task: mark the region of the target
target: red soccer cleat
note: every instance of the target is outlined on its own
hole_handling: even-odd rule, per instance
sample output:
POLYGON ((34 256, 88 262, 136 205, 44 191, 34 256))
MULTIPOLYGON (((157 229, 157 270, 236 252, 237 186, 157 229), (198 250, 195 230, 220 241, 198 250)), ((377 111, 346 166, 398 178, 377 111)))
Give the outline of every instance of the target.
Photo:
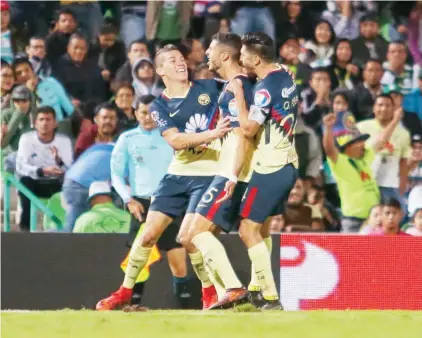
POLYGON ((243 288, 235 288, 231 289, 227 289, 226 293, 222 299, 216 303, 209 307, 209 310, 222 309, 226 309, 234 307, 236 305, 242 304, 247 302, 248 300, 248 294, 249 294, 247 290, 243 288))
POLYGON ((99 311, 106 311, 120 309, 124 307, 126 305, 130 304, 132 296, 132 289, 124 288, 126 287, 121 286, 119 289, 110 296, 109 297, 99 301, 96 306, 96 310, 99 311))
POLYGON ((202 294, 203 310, 206 310, 216 303, 218 302, 218 296, 215 288, 214 285, 212 285, 206 288, 202 288, 202 294))

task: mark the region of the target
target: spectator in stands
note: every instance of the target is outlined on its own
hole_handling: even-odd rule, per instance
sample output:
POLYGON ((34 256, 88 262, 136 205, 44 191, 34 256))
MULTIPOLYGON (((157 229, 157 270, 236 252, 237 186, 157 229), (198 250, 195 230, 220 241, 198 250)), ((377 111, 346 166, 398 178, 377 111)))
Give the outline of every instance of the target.
POLYGON ((294 74, 295 80, 294 80, 297 87, 299 94, 303 86, 307 85, 311 74, 311 69, 309 65, 300 61, 299 59, 300 47, 299 39, 295 36, 287 36, 286 40, 282 44, 279 50, 280 59, 280 63, 286 65, 290 71, 294 74))
POLYGON ((63 55, 66 53, 70 37, 77 29, 77 20, 73 12, 68 9, 63 9, 58 12, 57 19, 53 32, 48 35, 46 39, 47 58, 52 65, 63 55))
POLYGON ((400 230, 400 223, 403 217, 403 212, 401 207, 401 203, 396 199, 390 197, 383 200, 382 204, 382 222, 381 231, 376 234, 383 235, 400 235, 398 236, 409 235, 400 230))
POLYGON ((155 68, 153 63, 150 59, 146 58, 139 58, 133 65, 133 74, 132 72, 133 80, 133 86, 135 90, 136 99, 146 95, 153 95, 157 97, 161 94, 164 88, 159 84, 159 80, 156 75, 155 68))
POLYGON ((363 223, 361 229, 360 227, 359 233, 364 235, 377 233, 381 231, 382 221, 382 206, 380 205, 375 205, 370 211, 370 213, 368 219, 363 223))
POLYGON ((331 23, 333 27, 337 37, 341 39, 347 39, 351 40, 357 38, 359 33, 359 21, 361 14, 352 7, 352 2, 348 0, 343 1, 335 1, 335 7, 331 10, 327 10, 323 12, 322 17, 331 23))
POLYGON ((419 184, 414 187, 410 192, 408 198, 408 211, 409 215, 412 215, 422 204, 422 184, 419 184))
POLYGON ((143 40, 136 40, 130 43, 128 50, 128 59, 120 68, 117 72, 115 79, 112 85, 112 88, 115 92, 119 86, 123 83, 133 83, 132 68, 136 61, 141 58, 150 58, 150 53, 148 49, 147 43, 143 40))
POLYGON ((1 78, 0 83, 1 105, 1 109, 9 108, 11 102, 11 98, 12 90, 15 84, 13 71, 11 66, 5 61, 1 59, 1 78))
MULTIPOLYGON (((330 101, 332 102, 331 111, 336 116, 342 113, 346 113, 346 114, 350 115, 350 100, 348 91, 347 91, 343 89, 337 89, 332 93, 330 97, 330 101)), ((351 118, 348 115, 347 118, 351 118)))
POLYGON ((14 56, 16 52, 16 48, 15 44, 16 40, 12 33, 10 29, 10 22, 11 20, 9 3, 6 1, 1 1, 1 55, 1 59, 9 63, 9 64, 13 62, 14 56))
MULTIPOLYGON (((56 133, 55 130, 57 123, 55 117, 55 110, 51 107, 45 106, 37 109, 35 123, 35 131, 31 131, 22 135, 19 142, 16 166, 16 171, 20 178, 20 182, 39 198, 49 198, 54 194, 61 191, 63 174, 72 162, 72 148, 71 141, 68 137, 56 133)), ((22 205, 21 230, 29 230, 30 222, 30 201, 23 193, 19 192, 22 205)))
POLYGON ((33 127, 35 119, 36 109, 30 90, 23 85, 19 85, 13 90, 12 97, 12 106, 9 108, 2 111, 1 124, 7 127, 1 141, 2 156, 7 159, 5 165, 7 171, 15 172, 16 152, 18 149, 20 139, 22 135, 33 127))
POLYGON ((135 114, 135 110, 133 105, 135 98, 135 91, 131 84, 123 83, 117 90, 115 98, 115 103, 118 109, 118 129, 119 133, 137 127, 138 123, 135 114))
POLYGON ((76 106, 80 106, 81 102, 93 100, 99 103, 104 101, 106 98, 105 92, 106 86, 101 74, 101 69, 94 61, 87 58, 88 44, 87 40, 81 34, 75 33, 70 37, 67 49, 67 53, 58 59, 53 65, 53 76, 59 80, 72 98, 72 103, 76 106))
POLYGON ((422 23, 421 25, 422 19, 422 1, 417 1, 414 5, 409 17, 408 30, 408 44, 409 50, 412 56, 415 63, 422 65, 422 23))
POLYGON ((187 63, 190 74, 192 77, 192 74, 196 69, 198 65, 204 62, 205 56, 205 51, 203 45, 200 40, 196 39, 188 39, 181 42, 180 49, 187 63))
POLYGON ((321 121, 323 116, 328 113, 331 106, 330 98, 331 84, 331 79, 328 70, 324 68, 316 68, 313 69, 309 83, 309 87, 301 92, 301 97, 303 101, 303 112, 302 117, 306 125, 315 130, 320 136, 321 132, 321 121))
POLYGON ((145 38, 145 25, 146 5, 147 1, 120 1, 120 9, 121 13, 120 20, 120 34, 124 42, 127 49, 129 49, 131 43, 137 40, 145 38))
POLYGON ((96 107, 95 115, 94 120, 95 123, 88 131, 80 133, 76 141, 75 150, 75 159, 77 159, 83 152, 94 144, 101 143, 112 143, 117 136, 117 130, 118 116, 116 107, 111 103, 104 103, 96 107))
MULTIPOLYGON (((327 114, 323 120, 324 124, 323 145, 327 158, 328 164, 337 183, 341 202, 341 209, 343 216, 341 224, 341 228, 342 232, 348 233, 352 232, 357 233, 365 220, 369 215, 371 208, 379 203, 380 197, 379 190, 376 181, 372 175, 371 166, 375 156, 374 151, 370 148, 365 148, 365 140, 369 138, 369 135, 360 133, 351 120, 342 119, 342 115, 327 114)), ((391 136, 387 134, 381 138, 379 143, 382 144, 391 136)))
POLYGON ((341 88, 345 88, 350 90, 354 88, 354 86, 358 84, 359 80, 359 67, 353 63, 353 57, 351 45, 349 40, 345 39, 340 39, 336 42, 334 55, 332 56, 330 68, 331 81, 332 85, 332 89, 341 88))
POLYGON ((89 57, 96 61, 97 64, 102 71, 101 74, 105 82, 111 82, 114 78, 118 70, 126 62, 126 53, 124 44, 117 39, 117 30, 115 26, 111 24, 105 24, 100 29, 99 35, 94 43, 89 48, 89 57))
POLYGON ((354 57, 356 61, 359 65, 363 65, 370 59, 378 59, 382 61, 380 62, 385 62, 388 45, 386 41, 380 36, 379 31, 378 19, 375 13, 369 13, 362 16, 360 20, 359 29, 360 34, 355 40, 351 41, 351 44, 354 57))
POLYGON ((227 19, 230 19, 231 27, 232 32, 241 36, 246 33, 251 32, 263 32, 269 36, 274 42, 275 38, 275 27, 274 12, 276 11, 276 7, 280 7, 280 3, 268 1, 226 1, 224 4, 224 11, 227 19))
POLYGON ((125 211, 114 206, 111 194, 111 188, 108 181, 96 181, 91 184, 89 190, 89 197, 87 203, 91 204, 91 209, 85 212, 77 218, 73 231, 75 233, 129 233, 130 225, 130 214, 125 211))
POLYGON ((304 185, 301 179, 298 179, 295 184, 289 195, 284 213, 282 214, 284 223, 283 230, 287 232, 300 232, 321 231, 325 230, 323 225, 322 216, 317 207, 306 204, 306 193, 304 185))
POLYGON ((408 186, 407 191, 410 192, 414 187, 418 185, 422 185, 422 135, 413 135, 411 143, 412 145, 412 149, 410 157, 408 163, 409 172, 408 177, 408 186))
POLYGON ((190 22, 193 6, 193 1, 147 1, 146 24, 146 38, 150 41, 157 41, 162 45, 169 44, 167 43, 177 44, 186 38, 190 28, 190 22))
POLYGON ((284 220, 282 215, 276 215, 272 217, 271 216, 270 226, 270 230, 272 234, 282 232, 284 225, 284 220))
POLYGON ((203 64, 198 65, 193 74, 193 79, 195 80, 208 79, 212 79, 216 77, 216 76, 217 75, 210 71, 208 65, 205 63, 201 63, 203 64))
POLYGON ((63 232, 71 232, 78 217, 90 208, 87 202, 89 195, 89 189, 92 183, 96 181, 111 181, 110 164, 111 154, 113 149, 113 145, 109 143, 99 143, 93 145, 84 152, 67 171, 64 180, 62 193, 66 204, 66 215, 63 232))
POLYGON ((422 121, 422 69, 419 70, 418 79, 418 88, 415 89, 404 97, 404 101, 403 106, 404 110, 409 112, 413 112, 417 114, 420 121, 422 121))
POLYGON ((26 86, 33 94, 33 98, 35 98, 38 105, 46 106, 45 105, 51 106, 55 110, 57 122, 61 122, 68 116, 72 115, 74 108, 62 85, 53 77, 42 78, 36 75, 33 70, 31 62, 26 58, 19 58, 14 61, 13 65, 16 81, 18 83, 26 86))
POLYGON ((368 142, 368 146, 372 146, 376 155, 372 166, 372 170, 377 183, 379 185, 381 194, 383 198, 390 197, 400 201, 406 190, 407 185, 408 169, 407 162, 410 155, 410 134, 400 123, 403 113, 402 107, 394 109, 393 102, 390 96, 384 94, 377 97, 374 106, 374 110, 375 118, 360 122, 357 126, 361 132, 370 135, 368 142))
POLYGON ((408 228, 405 232, 408 234, 415 236, 422 236, 422 207, 418 209, 417 209, 413 215, 412 220, 412 226, 408 228))
POLYGON ((46 57, 45 38, 37 36, 32 36, 29 41, 28 46, 26 46, 26 53, 32 65, 32 67, 36 75, 42 78, 51 76, 51 66, 46 57))
POLYGON ((290 36, 296 36, 303 46, 304 41, 310 39, 313 34, 312 25, 309 17, 303 10, 303 2, 297 1, 286 1, 282 3, 280 17, 277 17, 276 24, 276 36, 278 40, 284 41, 290 36))
POLYGON ((322 214, 323 228, 327 231, 333 232, 340 230, 340 222, 337 216, 336 212, 334 208, 325 198, 325 192, 323 187, 315 184, 313 184, 307 191, 307 203, 314 208, 315 208, 322 214))
POLYGON ((314 35, 311 40, 307 41, 304 45, 306 52, 301 58, 303 62, 310 64, 311 67, 318 67, 318 64, 325 60, 329 60, 334 54, 334 45, 336 38, 336 36, 332 26, 327 20, 322 19, 318 22, 316 26, 314 35), (315 64, 313 63, 315 60, 315 64))
POLYGON ((412 88, 417 86, 413 86, 413 70, 412 66, 406 64, 407 54, 407 50, 404 42, 396 41, 389 43, 388 47, 387 58, 387 62, 384 66, 385 71, 381 81, 382 87, 387 87, 391 85, 395 85, 399 87, 404 96, 405 95, 411 92, 412 88))
POLYGON ((382 93, 381 80, 384 72, 380 61, 376 59, 369 59, 365 64, 363 68, 363 82, 358 84, 351 92, 353 101, 352 110, 357 121, 365 120, 373 117, 373 107, 376 97, 382 93))

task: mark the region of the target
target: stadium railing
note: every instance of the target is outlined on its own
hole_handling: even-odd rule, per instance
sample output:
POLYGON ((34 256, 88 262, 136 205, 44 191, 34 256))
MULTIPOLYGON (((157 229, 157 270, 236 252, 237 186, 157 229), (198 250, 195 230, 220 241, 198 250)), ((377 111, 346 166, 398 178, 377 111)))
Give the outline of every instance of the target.
POLYGON ((30 201, 30 232, 37 232, 37 210, 39 210, 52 220, 56 225, 58 230, 62 230, 63 226, 59 218, 55 216, 53 212, 43 204, 41 200, 36 196, 26 187, 13 175, 9 173, 5 173, 3 177, 4 183, 4 195, 3 199, 4 203, 4 226, 3 230, 6 232, 10 232, 11 228, 10 217, 10 188, 12 184, 16 189, 27 197, 30 201))

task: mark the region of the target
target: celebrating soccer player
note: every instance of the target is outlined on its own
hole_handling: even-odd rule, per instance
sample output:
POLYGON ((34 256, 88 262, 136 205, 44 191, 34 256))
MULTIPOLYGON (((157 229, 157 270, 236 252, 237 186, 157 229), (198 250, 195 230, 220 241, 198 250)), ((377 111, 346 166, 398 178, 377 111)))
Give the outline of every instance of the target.
POLYGON ((219 152, 216 141, 222 137, 231 130, 229 118, 218 121, 218 110, 217 103, 219 91, 215 80, 201 80, 190 83, 188 79, 187 65, 180 51, 172 45, 167 45, 158 51, 156 57, 157 73, 161 76, 166 88, 162 95, 152 102, 150 109, 152 118, 159 128, 162 136, 176 151, 167 173, 162 180, 153 197, 146 219, 146 223, 142 235, 133 243, 124 280, 122 286, 108 298, 102 301, 110 309, 118 308, 129 303, 134 285, 138 275, 147 262, 152 248, 166 228, 172 223, 175 218, 179 217, 186 211, 179 233, 182 243, 187 250, 194 269, 203 286, 203 307, 208 308, 216 299, 216 291, 207 274, 201 253, 184 238, 188 238, 187 234, 198 203, 218 171, 217 163, 219 152))
MULTIPOLYGON (((257 147, 254 164, 254 170, 242 202, 240 215, 243 219, 239 229, 241 237, 247 248, 264 300, 263 309, 282 309, 271 268, 271 259, 269 249, 264 240, 269 234, 263 235, 263 230, 268 229, 269 217, 280 213, 286 199, 296 180, 298 161, 293 137, 296 120, 298 97, 295 85, 290 75, 282 68, 273 62, 275 53, 272 40, 266 35, 262 33, 249 33, 242 38, 241 63, 248 73, 256 75, 260 80, 253 89, 253 104, 249 110, 243 87, 243 82, 238 79, 232 80, 228 87, 234 95, 240 126, 246 137, 255 137, 257 147)), ((210 236, 206 231, 195 236, 192 241, 202 253, 205 260, 219 275, 224 281, 225 275, 234 273, 226 254, 222 253, 223 248, 217 239, 210 236)), ((212 307, 217 308, 231 303, 231 297, 226 297, 212 307)))

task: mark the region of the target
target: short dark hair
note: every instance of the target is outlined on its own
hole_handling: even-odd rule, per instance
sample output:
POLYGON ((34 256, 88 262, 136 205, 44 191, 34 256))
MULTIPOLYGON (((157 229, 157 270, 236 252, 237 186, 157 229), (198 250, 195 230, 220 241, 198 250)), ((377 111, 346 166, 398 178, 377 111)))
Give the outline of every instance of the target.
POLYGON ((111 110, 115 112, 117 117, 117 110, 116 105, 110 102, 105 102, 96 106, 94 112, 94 116, 97 116, 101 110, 111 110))
POLYGON ((101 26, 99 31, 99 35, 116 34, 117 36, 117 29, 114 24, 108 23, 106 23, 101 26))
POLYGON ((133 46, 133 45, 138 44, 142 44, 146 46, 148 50, 148 44, 146 40, 142 39, 137 39, 133 41, 129 44, 128 51, 129 52, 130 52, 133 46))
POLYGON ((19 57, 15 59, 12 64, 12 70, 15 72, 16 69, 19 65, 26 64, 33 70, 33 67, 31 63, 27 57, 19 57))
POLYGON ((231 56, 234 60, 238 61, 240 58, 240 52, 242 45, 242 40, 240 36, 236 34, 232 33, 217 33, 212 36, 212 40, 214 40, 219 44, 221 44, 231 48, 232 51, 231 56))
POLYGON ((72 40, 82 40, 86 42, 87 47, 89 47, 89 43, 87 37, 83 34, 79 32, 74 32, 76 33, 72 33, 68 41, 68 44, 70 44, 72 40))
POLYGON ((374 22, 378 23, 378 20, 377 13, 373 12, 369 12, 365 14, 360 18, 360 23, 367 22, 374 22))
POLYGON ((134 96, 135 94, 135 90, 133 86, 129 83, 128 82, 124 82, 120 84, 119 85, 117 88, 116 92, 116 96, 117 94, 121 89, 125 88, 131 90, 131 92, 132 92, 134 96))
POLYGON ((332 92, 330 96, 331 102, 333 102, 335 98, 335 97, 339 96, 343 97, 345 101, 346 101, 350 109, 350 97, 348 91, 342 88, 338 88, 332 92))
POLYGON ((136 98, 135 103, 136 110, 137 110, 140 104, 148 105, 149 104, 157 98, 155 96, 151 94, 147 94, 136 98))
POLYGON ((45 42, 45 38, 43 36, 37 35, 33 35, 35 36, 31 36, 29 39, 28 44, 29 45, 32 40, 41 40, 45 42))
POLYGON ((10 64, 6 61, 3 59, 1 59, 1 68, 5 67, 12 68, 10 64))
POLYGON ((374 101, 374 105, 375 104, 377 100, 381 98, 385 98, 389 99, 392 103, 394 106, 394 102, 393 99, 390 94, 383 93, 378 95, 377 95, 374 101))
POLYGON ((368 64, 372 62, 373 63, 378 63, 382 68, 382 61, 380 59, 376 58, 370 58, 364 63, 363 68, 364 69, 366 68, 368 64))
POLYGON ((393 197, 385 197, 381 202, 381 206, 386 207, 386 206, 401 210, 402 208, 400 201, 393 197))
POLYGON ((75 14, 70 8, 66 7, 64 7, 57 12, 56 19, 57 20, 59 19, 61 15, 71 15, 76 22, 78 22, 77 18, 76 18, 75 14))
POLYGON ((328 69, 325 67, 316 67, 311 70, 311 79, 313 75, 317 73, 326 73, 330 78, 330 73, 328 69))
POLYGON ((268 63, 273 61, 275 57, 275 49, 273 40, 269 36, 264 33, 260 32, 253 33, 247 33, 242 36, 242 45, 257 54, 263 60, 268 63))
POLYGON ((55 119, 56 117, 56 113, 53 107, 49 106, 41 106, 37 108, 35 118, 36 118, 41 114, 51 114, 55 119))

